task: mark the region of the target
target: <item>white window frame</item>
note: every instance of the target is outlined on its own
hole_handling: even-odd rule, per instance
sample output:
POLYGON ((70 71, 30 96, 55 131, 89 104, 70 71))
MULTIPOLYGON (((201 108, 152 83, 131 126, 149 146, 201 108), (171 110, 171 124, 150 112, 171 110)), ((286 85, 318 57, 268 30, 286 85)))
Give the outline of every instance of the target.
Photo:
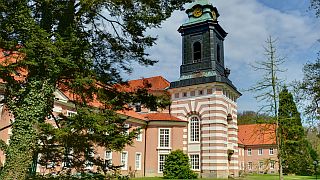
MULTIPOLYGON (((111 165, 112 163, 112 151, 108 150, 106 150, 105 153, 105 159, 104 157, 106 163, 107 160, 111 165), (108 152, 110 157, 107 157, 107 154, 108 152)), ((106 168, 107 168, 107 167, 106 166, 106 168)))
POLYGON ((269 148, 269 155, 274 155, 274 148, 269 148))
POLYGON ((137 136, 136 141, 141 142, 142 142, 143 129, 140 128, 142 127, 136 127, 141 129, 139 129, 139 134, 137 136))
POLYGON ((161 149, 170 149, 171 147, 171 128, 159 128, 158 131, 158 148, 161 149), (161 133, 160 135, 161 130, 168 130, 168 139, 169 143, 168 141, 168 146, 161 146, 161 137, 160 139, 161 133))
POLYGON ((191 167, 192 170, 196 171, 200 171, 200 165, 201 161, 200 158, 200 154, 198 153, 196 154, 189 154, 190 163, 191 167), (198 165, 195 164, 192 160, 193 160, 192 156, 198 156, 198 165), (198 168, 194 168, 194 166, 198 166, 198 168))
POLYGON ((263 168, 264 165, 264 162, 260 161, 259 162, 259 167, 258 165, 259 169, 259 170, 263 170, 264 166, 263 168))
POLYGON ((128 128, 125 130, 125 134, 128 135, 129 135, 130 124, 126 123, 124 126, 124 128, 128 128))
POLYGON ((247 150, 247 155, 250 156, 252 155, 252 150, 253 149, 249 148, 247 150))
POLYGON ((252 162, 248 162, 248 170, 252 170, 253 166, 253 163, 252 162))
MULTIPOLYGON (((85 169, 88 170, 92 170, 94 165, 93 162, 89 161, 90 160, 86 160, 85 163, 85 169)), ((94 157, 95 156, 94 152, 91 152, 89 155, 89 156, 94 157)))
POLYGON ((74 111, 67 110, 67 117, 71 117, 72 115, 76 115, 77 113, 78 112, 74 111))
POLYGON ((141 170, 141 166, 142 154, 141 152, 136 152, 135 161, 135 170, 141 170), (136 158, 139 157, 139 159, 136 158))
POLYGON ((270 168, 271 170, 275 169, 275 162, 276 161, 272 160, 270 162, 270 168))
POLYGON ((128 168, 128 151, 122 151, 120 155, 120 164, 124 166, 121 167, 121 170, 127 170, 128 168), (125 159, 123 159, 123 154, 126 153, 125 159))
POLYGON ((163 168, 161 169, 164 169, 165 158, 166 159, 168 155, 169 154, 158 154, 158 173, 163 173, 163 170, 162 171, 160 170, 161 164, 162 162, 163 164, 163 168), (160 162, 160 157, 163 156, 165 157, 163 163, 161 160, 160 162))
POLYGON ((263 150, 264 149, 260 148, 258 150, 258 155, 263 155, 263 150))
POLYGON ((200 129, 201 124, 200 121, 200 117, 198 116, 191 116, 189 119, 189 130, 188 137, 189 137, 188 139, 190 143, 199 143, 200 141, 201 134, 200 133, 201 130, 200 129), (192 128, 193 124, 191 122, 193 118, 197 118, 198 120, 198 132, 193 134, 194 135, 190 134, 194 132, 195 131, 192 131, 192 128), (194 138, 194 139, 193 138, 192 140, 192 136, 196 136, 194 138), (198 140, 194 140, 195 139, 199 139, 198 140), (196 137, 197 135, 197 138, 196 137))

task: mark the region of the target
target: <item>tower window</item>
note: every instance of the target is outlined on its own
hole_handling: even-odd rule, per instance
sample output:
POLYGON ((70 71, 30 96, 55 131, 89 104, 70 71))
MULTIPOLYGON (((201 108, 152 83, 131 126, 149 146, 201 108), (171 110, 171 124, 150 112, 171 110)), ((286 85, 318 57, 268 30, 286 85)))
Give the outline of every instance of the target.
POLYGON ((217 60, 220 64, 221 60, 220 57, 221 59, 220 54, 221 56, 220 51, 220 47, 218 43, 217 46, 217 60))
POLYGON ((193 45, 193 63, 196 63, 201 61, 201 43, 199 42, 195 42, 193 45))
POLYGON ((200 123, 199 118, 194 116, 194 117, 191 118, 190 123, 190 142, 199 142, 200 138, 200 123))

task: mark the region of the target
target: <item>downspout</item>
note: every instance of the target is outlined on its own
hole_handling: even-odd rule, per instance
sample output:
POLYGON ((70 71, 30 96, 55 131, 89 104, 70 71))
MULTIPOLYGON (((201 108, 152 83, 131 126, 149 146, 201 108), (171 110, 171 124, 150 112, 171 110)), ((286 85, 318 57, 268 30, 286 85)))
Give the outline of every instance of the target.
POLYGON ((150 121, 146 121, 145 131, 144 136, 144 142, 145 140, 144 145, 144 161, 143 170, 144 168, 143 172, 143 176, 146 177, 146 160, 147 146, 147 130, 149 122, 150 121))

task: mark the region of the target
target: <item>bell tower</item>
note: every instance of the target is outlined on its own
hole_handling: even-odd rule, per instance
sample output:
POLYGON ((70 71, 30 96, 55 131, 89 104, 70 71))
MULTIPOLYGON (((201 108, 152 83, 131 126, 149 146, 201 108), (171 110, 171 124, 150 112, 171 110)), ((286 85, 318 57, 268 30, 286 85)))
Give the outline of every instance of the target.
POLYGON ((199 172, 202 177, 209 177, 226 178, 229 176, 238 176, 238 167, 237 106, 236 101, 241 95, 229 79, 230 70, 225 68, 224 49, 224 41, 227 35, 223 28, 218 24, 219 11, 207 0, 195 0, 186 11, 188 18, 187 22, 181 25, 178 30, 181 34, 182 38, 182 63, 180 67, 180 78, 176 81, 170 83, 169 91, 172 97, 171 113, 176 116, 189 122, 188 128, 184 129, 183 140, 183 151, 189 155, 191 161, 192 169, 199 172))

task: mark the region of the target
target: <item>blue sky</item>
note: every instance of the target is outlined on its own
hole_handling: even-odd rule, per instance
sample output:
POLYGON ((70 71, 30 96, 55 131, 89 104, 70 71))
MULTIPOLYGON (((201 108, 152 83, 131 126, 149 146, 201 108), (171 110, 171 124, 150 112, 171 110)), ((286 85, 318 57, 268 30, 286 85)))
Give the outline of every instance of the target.
MULTIPOLYGON (((239 111, 248 110, 257 110, 261 104, 254 99, 254 94, 243 91, 254 84, 262 76, 261 72, 257 72, 253 71, 250 65, 257 61, 265 60, 263 47, 268 36, 271 36, 277 39, 277 44, 278 56, 286 58, 283 68, 288 70, 279 76, 288 84, 294 80, 299 80, 303 77, 302 70, 304 64, 315 60, 320 49, 320 34, 320 19, 315 18, 314 12, 309 9, 310 0, 212 0, 213 5, 216 6, 220 14, 219 20, 219 24, 229 33, 225 40, 225 50, 224 48, 226 66, 231 69, 231 73, 230 78, 243 95, 238 101, 238 107, 239 111)), ((177 30, 182 23, 186 21, 187 17, 183 11, 177 11, 163 24, 162 28, 154 30, 149 30, 148 33, 158 36, 157 44, 148 51, 152 58, 160 61, 152 67, 142 67, 134 64, 134 71, 126 78, 131 79, 160 75, 171 81, 179 79, 179 69, 181 62, 181 37, 177 30)))

